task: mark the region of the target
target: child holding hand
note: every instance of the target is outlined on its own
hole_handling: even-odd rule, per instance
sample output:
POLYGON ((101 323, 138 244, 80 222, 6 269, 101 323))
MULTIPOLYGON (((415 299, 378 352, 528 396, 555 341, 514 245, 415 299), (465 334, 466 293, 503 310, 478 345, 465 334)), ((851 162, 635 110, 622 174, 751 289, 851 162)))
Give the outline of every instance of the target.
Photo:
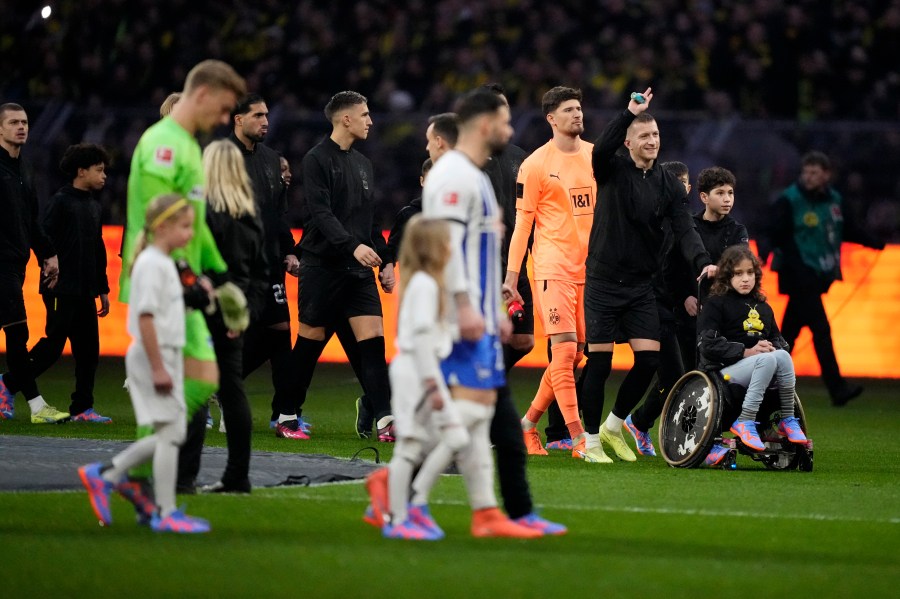
POLYGON ((396 343, 398 352, 390 364, 390 374, 396 442, 392 459, 387 469, 373 473, 367 486, 373 495, 373 514, 368 518, 381 527, 385 537, 419 540, 436 540, 444 537, 443 533, 431 517, 427 505, 409 506, 412 475, 441 437, 458 450, 468 442, 468 434, 456 415, 440 367, 440 361, 450 353, 452 339, 446 317, 443 273, 450 255, 450 234, 446 221, 424 220, 417 214, 407 223, 400 248, 399 261, 402 274, 396 343), (385 499, 383 490, 386 477, 388 493, 385 499))
POLYGON ((185 308, 182 285, 176 265, 170 256, 172 251, 185 246, 193 236, 194 211, 189 202, 177 194, 167 194, 154 199, 148 206, 143 234, 137 245, 138 251, 131 274, 131 289, 127 328, 133 340, 127 352, 125 362, 128 388, 138 425, 152 427, 153 434, 138 440, 113 458, 109 464, 95 463, 79 467, 79 475, 89 494, 93 510, 103 526, 112 522, 109 500, 113 489, 126 496, 128 470, 152 460, 155 499, 158 507, 148 523, 157 532, 198 533, 209 532, 210 526, 206 520, 189 516, 176 509, 175 491, 179 448, 186 436, 186 410, 184 394, 182 349, 185 343, 185 308))

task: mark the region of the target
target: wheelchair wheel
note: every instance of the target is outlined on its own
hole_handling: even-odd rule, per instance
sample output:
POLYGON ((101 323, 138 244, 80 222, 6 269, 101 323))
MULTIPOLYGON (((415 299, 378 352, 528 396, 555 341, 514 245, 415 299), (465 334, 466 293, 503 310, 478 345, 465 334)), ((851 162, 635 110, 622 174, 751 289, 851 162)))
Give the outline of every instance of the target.
POLYGON ((724 392, 721 380, 717 376, 697 370, 686 373, 676 382, 669 394, 662 411, 659 429, 659 445, 664 458, 671 467, 690 468, 701 466, 720 431, 720 425, 724 392))
MULTIPOLYGON (((806 446, 791 443, 778 435, 775 431, 781 418, 780 403, 776 393, 767 393, 758 415, 760 420, 759 428, 761 437, 766 443, 767 447, 775 446, 774 450, 764 452, 753 457, 764 464, 768 469, 777 470, 789 470, 798 469, 809 472, 813 470, 813 454, 811 442, 806 446)), ((808 421, 799 398, 795 392, 794 399, 794 412, 800 423, 801 428, 809 439, 808 421)))

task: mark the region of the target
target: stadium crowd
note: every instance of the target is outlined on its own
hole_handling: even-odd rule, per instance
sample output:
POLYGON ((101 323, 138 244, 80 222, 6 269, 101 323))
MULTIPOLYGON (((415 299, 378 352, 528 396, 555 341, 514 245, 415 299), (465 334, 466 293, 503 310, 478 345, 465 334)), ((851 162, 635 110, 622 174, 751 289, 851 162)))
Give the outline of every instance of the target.
MULTIPOLYGON (((847 189, 851 208, 886 240, 900 237, 897 183, 887 159, 900 141, 896 128, 882 125, 900 116, 900 73, 892 60, 900 46, 900 1, 888 0, 846 3, 705 0, 688 2, 607 0, 590 12, 574 1, 543 4, 530 1, 346 2, 216 2, 93 0, 84 4, 64 0, 45 21, 31 2, 12 5, 0 29, 4 46, 17 50, 0 55, 4 76, 0 96, 29 107, 33 123, 31 157, 48 178, 38 183, 42 200, 62 183, 54 165, 66 146, 81 140, 104 144, 114 159, 102 197, 105 223, 122 223, 126 167, 140 133, 156 119, 156 107, 185 75, 187 66, 209 56, 225 59, 247 77, 248 87, 266 94, 271 110, 269 144, 295 162, 325 134, 318 109, 338 89, 359 89, 371 99, 377 133, 366 142, 378 174, 379 219, 388 228, 397 210, 417 194, 416 167, 423 157, 419 139, 426 116, 446 109, 460 92, 488 81, 500 81, 508 92, 517 133, 513 141, 530 152, 545 141, 537 108, 544 91, 561 82, 585 90, 586 137, 595 137, 623 93, 652 83, 657 94, 658 116, 671 132, 665 155, 684 160, 696 170, 715 162, 734 170, 750 200, 739 212, 749 226, 778 189, 792 181, 803 151, 824 146, 837 158, 836 178, 847 189)), ((300 202, 300 186, 293 187, 291 204, 300 202)))
MULTIPOLYGON (((894 59, 900 49, 900 4, 895 0, 827 3, 814 0, 749 0, 604 0, 589 12, 580 1, 539 3, 532 0, 342 1, 323 3, 306 1, 217 2, 93 0, 86 2, 63 1, 55 8, 61 15, 45 24, 24 18, 3 19, 9 24, 28 22, 26 29, 4 33, 20 52, 3 54, 3 71, 8 74, 4 96, 13 100, 70 100, 90 104, 160 103, 175 82, 183 80, 186 66, 211 55, 221 57, 246 74, 250 89, 265 89, 271 102, 317 111, 337 88, 365 89, 382 109, 441 111, 454 95, 494 79, 505 85, 513 107, 534 107, 545 92, 562 78, 581 86, 597 108, 613 108, 623 92, 653 80, 665 110, 702 110, 704 90, 727 89, 736 108, 746 118, 786 118, 803 120, 897 118, 900 72, 894 59)), ((17 3, 13 13, 31 9, 31 3, 17 3)))

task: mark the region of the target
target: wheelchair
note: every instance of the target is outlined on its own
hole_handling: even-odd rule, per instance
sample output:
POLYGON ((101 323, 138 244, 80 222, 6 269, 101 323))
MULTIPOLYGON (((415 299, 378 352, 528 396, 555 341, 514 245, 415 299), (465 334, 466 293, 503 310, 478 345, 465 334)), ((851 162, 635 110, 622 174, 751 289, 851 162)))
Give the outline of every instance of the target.
MULTIPOLYGON (((717 371, 694 370, 683 375, 671 389, 663 408, 659 426, 659 446, 663 457, 670 466, 680 468, 695 468, 703 465, 706 457, 715 443, 722 443, 730 449, 718 467, 735 470, 737 454, 744 454, 774 470, 797 470, 809 472, 813 470, 813 445, 811 440, 803 445, 790 443, 776 432, 780 418, 780 402, 776 388, 768 388, 758 415, 758 432, 767 449, 757 452, 744 446, 739 439, 722 439, 722 433, 727 431, 740 414, 742 401, 746 391, 743 387, 729 382, 717 371)), ((808 422, 799 397, 794 395, 794 410, 803 431, 809 439, 808 422)))

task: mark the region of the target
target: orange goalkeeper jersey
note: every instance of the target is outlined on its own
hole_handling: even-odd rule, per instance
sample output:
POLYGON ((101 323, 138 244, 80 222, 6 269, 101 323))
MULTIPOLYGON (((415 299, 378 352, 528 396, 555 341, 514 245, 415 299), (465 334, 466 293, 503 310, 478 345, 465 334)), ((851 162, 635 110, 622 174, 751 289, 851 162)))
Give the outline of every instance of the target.
POLYGON ((584 283, 588 244, 596 201, 596 183, 593 176, 592 161, 593 144, 582 140, 576 153, 563 153, 551 140, 531 154, 521 165, 517 181, 516 225, 510 246, 509 265, 521 264, 527 247, 528 238, 534 222, 534 239, 532 249, 534 276, 535 280, 561 280, 584 283))

